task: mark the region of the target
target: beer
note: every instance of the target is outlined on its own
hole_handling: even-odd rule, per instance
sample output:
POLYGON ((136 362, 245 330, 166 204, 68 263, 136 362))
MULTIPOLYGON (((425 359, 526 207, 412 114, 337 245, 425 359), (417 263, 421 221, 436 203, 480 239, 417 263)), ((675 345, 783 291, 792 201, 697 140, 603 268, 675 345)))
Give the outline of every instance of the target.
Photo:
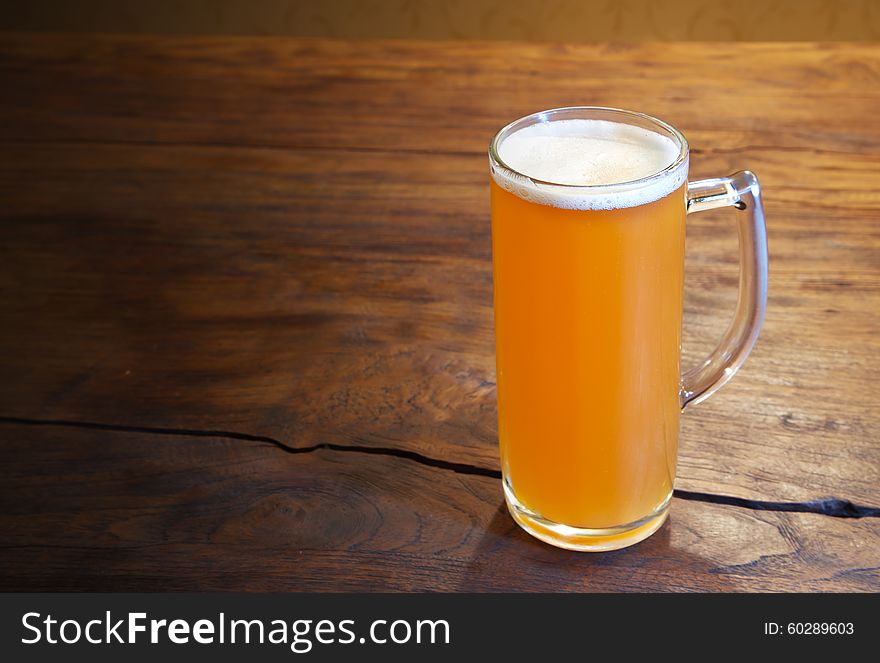
POLYGON ((680 410, 686 405, 703 401, 728 381, 745 361, 756 340, 764 318, 767 295, 767 244, 759 181, 750 171, 688 183, 689 150, 684 136, 670 125, 643 114, 609 108, 573 107, 540 112, 517 120, 500 131, 490 144, 491 194, 499 436, 504 496, 512 517, 529 533, 556 546, 577 550, 609 550, 637 543, 657 530, 666 519, 675 477, 680 410), (702 363, 682 374, 680 368, 685 230, 686 214, 728 206, 739 210, 740 288, 735 317, 717 347, 702 363))
POLYGON ((659 526, 672 492, 677 454, 687 163, 673 139, 642 127, 598 119, 574 119, 532 124, 501 137, 495 144, 500 164, 494 168, 491 189, 499 438, 505 490, 515 517, 526 514, 533 534, 547 524, 587 530, 597 547, 614 547, 619 531, 624 538, 643 525, 659 526))

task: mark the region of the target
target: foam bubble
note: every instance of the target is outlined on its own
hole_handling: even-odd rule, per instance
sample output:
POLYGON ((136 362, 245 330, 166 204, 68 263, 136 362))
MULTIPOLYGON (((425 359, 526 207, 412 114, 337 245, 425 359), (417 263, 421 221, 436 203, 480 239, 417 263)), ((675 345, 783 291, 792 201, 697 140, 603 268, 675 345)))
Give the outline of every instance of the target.
POLYGON ((555 207, 583 210, 614 209, 637 206, 658 200, 679 188, 687 177, 687 160, 667 173, 646 183, 632 183, 659 173, 674 163, 679 155, 679 146, 668 137, 640 127, 604 120, 573 119, 534 124, 519 130, 503 139, 497 149, 501 160, 518 173, 512 173, 503 168, 493 168, 493 177, 501 187, 526 200, 555 207), (570 188, 542 184, 533 180, 574 186, 570 188))

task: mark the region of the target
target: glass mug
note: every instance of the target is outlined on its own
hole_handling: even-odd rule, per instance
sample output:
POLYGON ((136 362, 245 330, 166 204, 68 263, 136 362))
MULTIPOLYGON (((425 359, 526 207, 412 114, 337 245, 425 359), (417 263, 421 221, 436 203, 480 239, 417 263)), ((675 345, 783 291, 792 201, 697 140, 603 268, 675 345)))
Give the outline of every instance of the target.
POLYGON ((687 183, 688 142, 673 126, 644 114, 601 107, 573 107, 543 111, 512 122, 494 136, 489 148, 499 433, 504 494, 510 513, 521 527, 537 538, 559 547, 584 551, 612 550, 634 544, 653 534, 667 518, 675 474, 680 411, 707 398, 730 379, 746 359, 757 338, 765 314, 767 284, 766 234, 758 179, 748 170, 720 178, 687 183), (644 150, 652 149, 657 134, 678 151, 671 164, 638 179, 587 186, 539 180, 516 171, 499 156, 508 138, 528 126, 552 134, 566 120, 602 121, 602 126, 629 131, 629 158, 641 157, 632 135, 645 137, 644 150), (680 360, 686 214, 725 206, 744 211, 739 220, 740 284, 735 317, 715 350, 702 364, 681 375, 680 360))

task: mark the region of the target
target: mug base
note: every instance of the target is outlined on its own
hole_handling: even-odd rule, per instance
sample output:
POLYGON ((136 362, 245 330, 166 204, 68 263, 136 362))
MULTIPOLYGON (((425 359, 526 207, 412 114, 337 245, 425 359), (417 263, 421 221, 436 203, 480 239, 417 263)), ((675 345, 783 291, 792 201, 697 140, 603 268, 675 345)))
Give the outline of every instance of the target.
POLYGON ((616 550, 639 543, 656 532, 667 519, 671 495, 653 513, 629 524, 607 528, 579 528, 553 522, 533 513, 519 502, 505 480, 503 484, 506 504, 511 515, 517 524, 529 534, 540 540, 557 547, 570 550, 588 552, 600 552, 616 550))

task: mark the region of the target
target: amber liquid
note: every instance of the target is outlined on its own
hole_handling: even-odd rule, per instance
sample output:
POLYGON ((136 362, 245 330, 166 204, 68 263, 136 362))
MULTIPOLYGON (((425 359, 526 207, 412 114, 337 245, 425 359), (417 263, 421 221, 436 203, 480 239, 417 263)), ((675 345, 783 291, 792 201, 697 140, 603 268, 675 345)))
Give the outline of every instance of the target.
POLYGON ((607 528, 630 524, 655 512, 670 497, 675 471, 679 421, 680 357, 685 227, 685 187, 653 203, 610 211, 574 211, 533 203, 515 196, 491 181, 492 221, 500 452, 505 480, 521 504, 537 515, 557 523, 584 528, 607 528))

